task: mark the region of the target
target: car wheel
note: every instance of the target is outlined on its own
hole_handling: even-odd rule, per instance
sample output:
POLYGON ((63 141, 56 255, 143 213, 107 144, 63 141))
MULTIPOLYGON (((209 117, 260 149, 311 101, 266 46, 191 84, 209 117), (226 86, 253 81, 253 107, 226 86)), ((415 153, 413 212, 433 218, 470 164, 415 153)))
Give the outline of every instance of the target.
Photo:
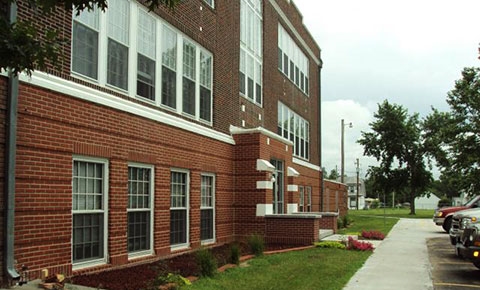
POLYGON ((444 222, 442 226, 444 230, 445 230, 448 234, 451 227, 452 219, 451 215, 450 217, 447 217, 444 222))
POLYGON ((479 269, 480 269, 480 260, 475 260, 474 262, 473 260, 473 265, 479 269))

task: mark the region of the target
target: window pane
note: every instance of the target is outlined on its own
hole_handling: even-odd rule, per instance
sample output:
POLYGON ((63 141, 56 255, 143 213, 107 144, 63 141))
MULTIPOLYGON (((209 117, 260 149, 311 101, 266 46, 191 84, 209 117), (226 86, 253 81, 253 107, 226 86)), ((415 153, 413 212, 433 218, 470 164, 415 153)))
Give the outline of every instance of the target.
POLYGON ((85 26, 74 21, 73 26, 73 30, 72 57, 72 70, 76 72, 84 75, 97 80, 98 54, 98 32, 88 28, 85 26))
POLYGON ((152 60, 138 53, 137 79, 137 95, 141 96, 151 100, 155 100, 155 90, 154 86, 155 78, 155 62, 152 60))
POLYGON ((191 115, 195 115, 195 82, 191 80, 188 78, 184 77, 183 80, 183 112, 191 115))
POLYGON ((73 262, 77 262, 92 259, 103 258, 103 214, 74 214, 73 219, 73 262))
POLYGON ((168 106, 172 108, 176 108, 176 75, 175 71, 174 71, 169 68, 165 66, 162 66, 162 104, 168 106))
POLYGON ((144 211, 146 212, 128 212, 128 234, 127 243, 128 251, 131 252, 142 251, 150 249, 150 212, 144 211))
POLYGON ((137 41, 138 52, 152 59, 156 59, 155 54, 156 47, 155 44, 156 27, 156 23, 155 19, 146 12, 140 9, 139 11, 138 26, 138 43, 137 41))
POLYGON ((176 65, 177 43, 177 38, 176 33, 167 27, 163 25, 162 46, 162 63, 169 68, 174 71, 176 70, 176 65))
POLYGON ((187 235, 187 217, 186 215, 187 211, 185 210, 171 210, 170 223, 170 241, 171 245, 182 244, 186 243, 187 241, 186 237, 187 235))
POLYGON ((206 240, 213 239, 213 226, 214 222, 213 217, 213 209, 202 209, 201 212, 201 240, 206 240))
POLYGON ((211 92, 209 89, 205 88, 202 86, 200 86, 200 118, 206 121, 211 121, 211 92))
POLYGON ((128 48, 125 46, 109 38, 108 45, 108 54, 107 77, 107 82, 112 85, 118 87, 122 89, 127 90, 128 78, 128 48))
POLYGON ((183 74, 184 76, 189 78, 194 81, 196 80, 195 75, 195 58, 196 52, 195 54, 196 49, 194 45, 185 41, 183 47, 183 74))
POLYGON ((129 25, 129 1, 125 0, 110 0, 108 4, 109 4, 108 15, 108 37, 109 37, 125 45, 128 45, 129 39, 129 33, 128 29, 129 25))

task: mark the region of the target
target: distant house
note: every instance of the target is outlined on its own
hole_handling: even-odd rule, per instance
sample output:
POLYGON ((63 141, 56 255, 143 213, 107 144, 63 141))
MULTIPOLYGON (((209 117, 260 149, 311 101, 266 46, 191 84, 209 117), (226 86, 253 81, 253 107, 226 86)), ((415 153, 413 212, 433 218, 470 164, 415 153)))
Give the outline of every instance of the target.
MULTIPOLYGON (((346 176, 345 178, 344 176, 344 184, 346 184, 348 193, 348 208, 351 209, 356 209, 357 207, 357 178, 353 176, 351 177, 346 176)), ((363 179, 359 179, 358 182, 358 209, 362 209, 365 207, 365 203, 366 191, 364 181, 363 179)), ((338 178, 337 181, 340 181, 340 178, 338 178)))
POLYGON ((436 196, 437 195, 431 193, 428 197, 427 195, 421 197, 417 197, 415 200, 415 208, 418 209, 436 209, 440 198, 436 196))

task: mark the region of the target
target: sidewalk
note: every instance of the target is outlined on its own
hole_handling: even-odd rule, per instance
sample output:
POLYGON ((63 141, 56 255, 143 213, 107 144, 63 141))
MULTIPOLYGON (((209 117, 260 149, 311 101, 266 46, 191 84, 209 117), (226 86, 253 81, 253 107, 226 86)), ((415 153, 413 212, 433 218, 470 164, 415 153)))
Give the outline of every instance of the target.
POLYGON ((396 290, 400 289, 405 290, 433 290, 431 274, 431 268, 428 256, 426 241, 429 238, 446 236, 441 227, 435 226, 431 219, 401 219, 392 229, 389 234, 375 250, 360 270, 352 277, 343 290, 396 290))

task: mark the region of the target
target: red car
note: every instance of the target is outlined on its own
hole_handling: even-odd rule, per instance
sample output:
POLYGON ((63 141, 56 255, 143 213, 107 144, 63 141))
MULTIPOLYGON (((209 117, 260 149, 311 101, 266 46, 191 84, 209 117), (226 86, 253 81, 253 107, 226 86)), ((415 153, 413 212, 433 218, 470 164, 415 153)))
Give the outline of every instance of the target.
POLYGON ((480 207, 480 195, 477 195, 462 206, 444 207, 436 209, 434 214, 433 219, 436 225, 441 226, 448 233, 451 227, 452 219, 453 214, 458 211, 467 209, 480 207))

